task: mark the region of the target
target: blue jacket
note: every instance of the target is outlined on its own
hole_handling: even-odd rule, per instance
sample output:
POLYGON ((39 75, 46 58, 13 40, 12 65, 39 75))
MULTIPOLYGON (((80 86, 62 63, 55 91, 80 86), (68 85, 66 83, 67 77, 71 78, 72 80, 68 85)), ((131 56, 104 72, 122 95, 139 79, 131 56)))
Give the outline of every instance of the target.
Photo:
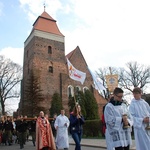
POLYGON ((77 117, 75 115, 71 114, 70 115, 70 133, 76 132, 81 133, 83 129, 82 125, 85 123, 84 117, 82 115, 81 118, 77 119, 77 117))

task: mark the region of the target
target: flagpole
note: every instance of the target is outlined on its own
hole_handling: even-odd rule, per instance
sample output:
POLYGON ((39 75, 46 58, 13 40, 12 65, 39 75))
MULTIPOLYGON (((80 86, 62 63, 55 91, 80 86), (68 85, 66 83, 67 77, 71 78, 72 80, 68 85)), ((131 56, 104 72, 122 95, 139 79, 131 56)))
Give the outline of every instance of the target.
POLYGON ((75 107, 76 105, 76 100, 75 95, 74 93, 74 97, 75 107))
POLYGON ((79 115, 78 110, 77 104, 78 104, 75 97, 75 93, 74 95, 74 99, 76 111, 77 111, 77 115, 79 115))

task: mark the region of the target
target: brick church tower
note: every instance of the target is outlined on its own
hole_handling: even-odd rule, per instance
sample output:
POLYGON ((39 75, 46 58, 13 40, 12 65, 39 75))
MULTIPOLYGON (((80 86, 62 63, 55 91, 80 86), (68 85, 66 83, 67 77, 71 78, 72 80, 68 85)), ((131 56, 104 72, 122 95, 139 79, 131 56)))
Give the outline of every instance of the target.
MULTIPOLYGON (((81 52, 79 47, 77 45, 76 49, 71 52, 65 56, 65 50, 64 35, 60 31, 57 25, 55 20, 46 12, 44 11, 36 20, 33 25, 33 28, 30 34, 26 40, 24 44, 24 55, 23 74, 23 78, 21 86, 21 99, 19 105, 19 114, 30 116, 34 115, 38 115, 39 111, 33 107, 33 100, 27 98, 28 95, 26 91, 30 89, 27 85, 32 74, 36 75, 38 77, 38 81, 42 96, 42 100, 38 101, 34 101, 34 103, 43 110, 44 108, 45 113, 49 113, 49 111, 51 104, 52 97, 55 92, 59 93, 62 99, 63 107, 68 111, 68 95, 69 89, 77 86, 82 90, 85 88, 91 89, 93 82, 93 80, 83 56, 81 52), (66 61, 66 56, 74 66, 76 68, 86 73, 86 79, 83 85, 80 82, 70 79, 68 73, 68 67, 66 61)), ((93 89, 93 92, 96 97, 99 107, 102 107, 106 102, 106 100, 93 89)), ((100 113, 102 108, 101 108, 99 109, 100 113)))

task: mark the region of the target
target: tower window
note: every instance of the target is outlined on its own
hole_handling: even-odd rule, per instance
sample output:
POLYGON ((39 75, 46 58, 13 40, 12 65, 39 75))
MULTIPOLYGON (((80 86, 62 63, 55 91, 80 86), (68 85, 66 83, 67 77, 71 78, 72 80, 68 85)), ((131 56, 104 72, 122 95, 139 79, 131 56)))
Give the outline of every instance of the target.
POLYGON ((49 72, 52 73, 53 73, 53 67, 51 66, 49 66, 49 72))
POLYGON ((50 46, 48 46, 48 54, 52 54, 52 47, 50 46))

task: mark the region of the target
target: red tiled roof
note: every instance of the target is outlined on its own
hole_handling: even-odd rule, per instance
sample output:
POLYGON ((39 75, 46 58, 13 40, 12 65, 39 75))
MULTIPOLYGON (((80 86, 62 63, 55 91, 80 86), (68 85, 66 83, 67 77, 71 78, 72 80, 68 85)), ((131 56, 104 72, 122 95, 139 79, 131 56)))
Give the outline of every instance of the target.
POLYGON ((69 59, 70 59, 74 52, 78 49, 79 49, 79 46, 77 46, 77 47, 65 56, 69 59))
POLYGON ((64 36, 59 30, 59 29, 56 23, 56 19, 55 21, 48 13, 44 11, 36 20, 33 25, 33 29, 39 30, 42 31, 51 33, 59 35, 64 36))
POLYGON ((83 54, 82 54, 80 49, 78 45, 76 48, 66 55, 66 59, 67 57, 70 61, 71 59, 71 58, 74 54, 75 52, 79 50, 82 56, 82 57, 86 64, 88 66, 84 58, 83 54))
POLYGON ((46 18, 52 20, 56 21, 55 22, 57 21, 53 19, 48 13, 44 11, 41 15, 41 17, 46 18))
POLYGON ((66 57, 69 59, 72 55, 76 49, 74 49, 74 50, 67 54, 66 57))

